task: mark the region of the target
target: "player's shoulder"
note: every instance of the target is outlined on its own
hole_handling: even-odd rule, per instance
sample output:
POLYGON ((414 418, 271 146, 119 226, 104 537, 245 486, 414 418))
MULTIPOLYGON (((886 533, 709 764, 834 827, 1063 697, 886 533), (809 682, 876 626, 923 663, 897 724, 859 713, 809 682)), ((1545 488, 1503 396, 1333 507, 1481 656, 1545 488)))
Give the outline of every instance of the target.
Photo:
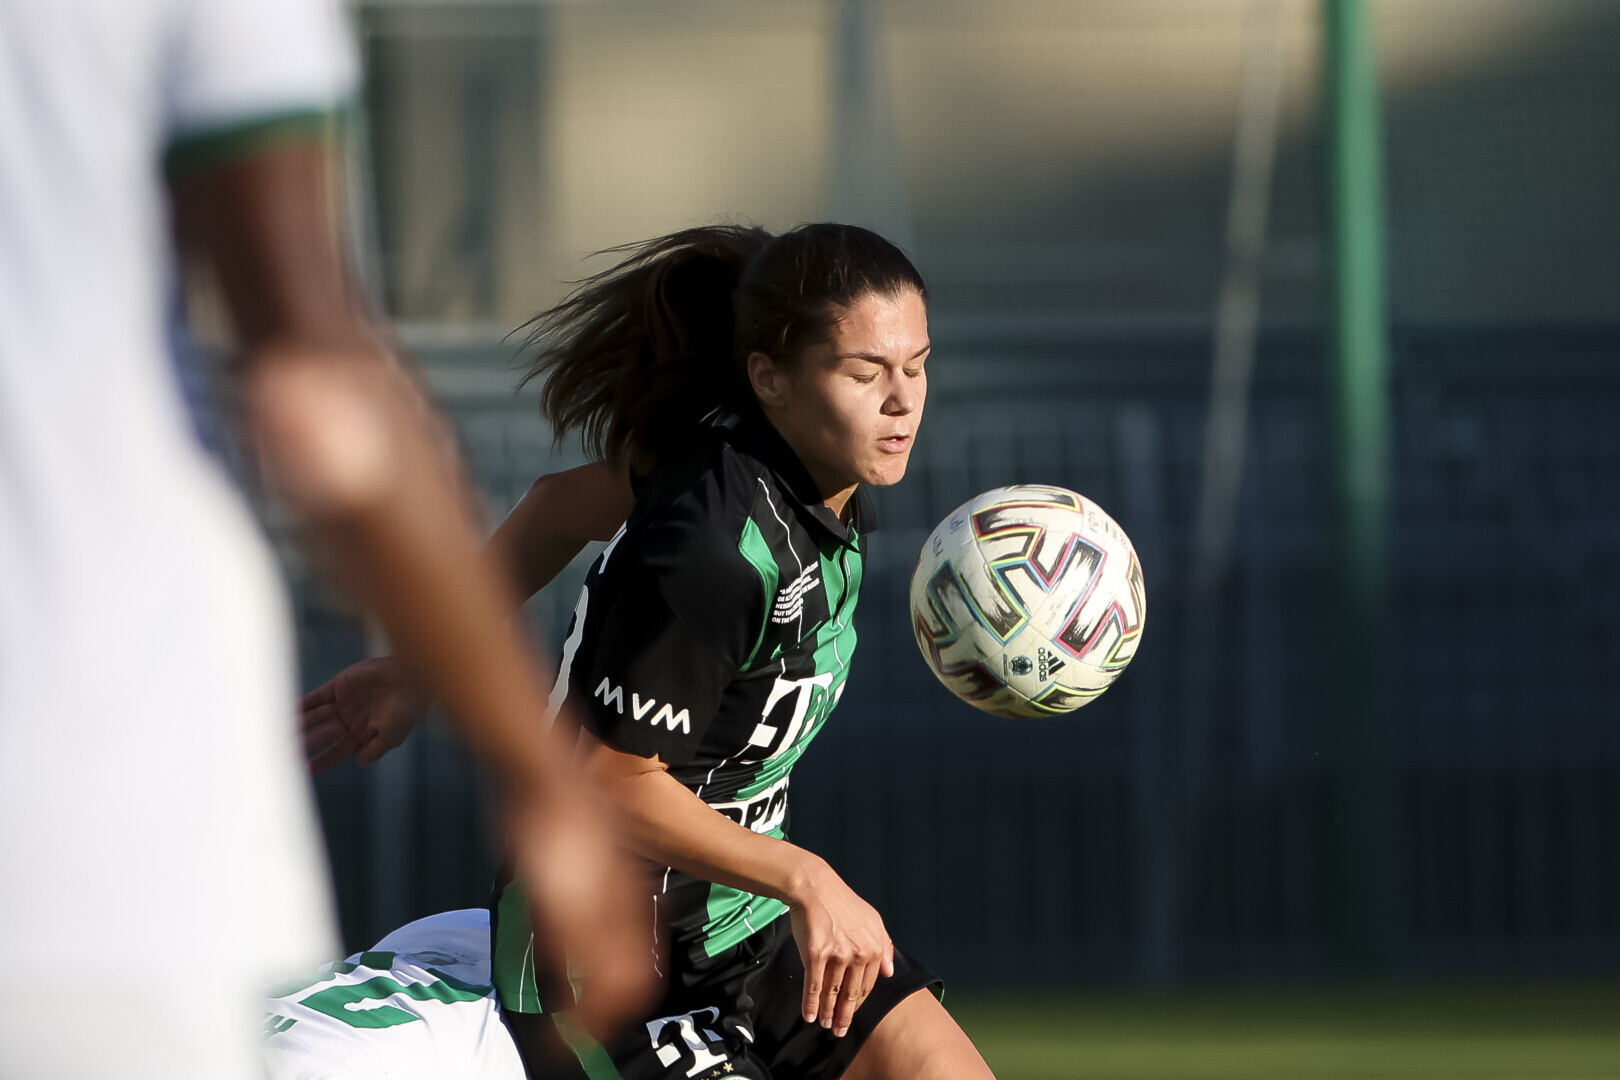
POLYGON ((758 476, 754 464, 742 458, 720 438, 703 437, 682 457, 636 483, 636 502, 622 535, 609 549, 601 566, 601 582, 611 593, 648 600, 654 592, 694 629, 707 633, 734 619, 750 619, 763 611, 762 585, 757 571, 744 555, 742 545, 749 519, 754 514, 758 476))
POLYGON ((701 438, 687 454, 637 484, 636 503, 627 525, 627 548, 636 552, 638 560, 694 560, 705 566, 723 565, 735 559, 749 520, 757 515, 768 472, 763 465, 725 440, 711 436, 701 438))

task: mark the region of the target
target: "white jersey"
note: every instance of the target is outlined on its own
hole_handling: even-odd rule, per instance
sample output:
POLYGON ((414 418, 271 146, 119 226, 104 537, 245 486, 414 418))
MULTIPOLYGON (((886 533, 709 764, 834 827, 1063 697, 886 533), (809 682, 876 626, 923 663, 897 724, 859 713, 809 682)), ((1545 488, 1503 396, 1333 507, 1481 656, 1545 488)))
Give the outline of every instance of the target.
POLYGON ((491 978, 489 917, 485 908, 448 912, 411 923, 384 938, 373 949, 276 988, 266 1002, 265 1053, 269 1080, 353 1080, 360 1077, 387 1077, 391 1080, 440 1080, 446 1076, 478 1080, 526 1080, 526 1074, 511 1035, 502 1020, 491 978))
MULTIPOLYGON (((228 134, 289 113, 325 111, 352 92, 356 64, 336 0, 0 0, 0 947, 14 988, 56 973, 105 969, 111 947, 155 986, 185 978, 203 956, 226 956, 245 981, 222 1015, 241 1007, 251 1029, 252 984, 333 953, 329 902, 308 793, 294 742, 295 680, 287 606, 269 553, 240 501, 193 439, 165 343, 164 312, 172 275, 161 160, 176 139, 228 134)), ((0 991, 0 1075, 70 1075, 47 1045, 0 991)), ((118 1075, 145 1075, 131 1062, 118 1075)))

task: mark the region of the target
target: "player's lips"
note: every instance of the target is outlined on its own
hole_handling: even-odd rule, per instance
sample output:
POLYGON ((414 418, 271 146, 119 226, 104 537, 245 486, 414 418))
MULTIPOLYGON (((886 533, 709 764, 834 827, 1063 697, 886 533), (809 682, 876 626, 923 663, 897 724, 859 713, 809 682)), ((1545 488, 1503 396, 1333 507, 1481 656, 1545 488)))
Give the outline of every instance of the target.
POLYGON ((912 436, 908 434, 897 434, 879 438, 879 446, 887 452, 892 453, 900 453, 909 448, 912 436))

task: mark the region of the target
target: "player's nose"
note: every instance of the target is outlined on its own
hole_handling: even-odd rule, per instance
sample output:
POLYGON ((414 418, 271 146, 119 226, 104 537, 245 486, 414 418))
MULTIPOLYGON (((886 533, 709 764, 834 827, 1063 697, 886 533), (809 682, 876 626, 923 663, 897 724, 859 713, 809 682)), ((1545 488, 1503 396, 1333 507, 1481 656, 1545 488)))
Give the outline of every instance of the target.
POLYGON ((919 408, 923 399, 923 388, 917 385, 918 381, 902 374, 890 378, 889 392, 885 400, 883 410, 886 415, 897 416, 910 414, 919 408))

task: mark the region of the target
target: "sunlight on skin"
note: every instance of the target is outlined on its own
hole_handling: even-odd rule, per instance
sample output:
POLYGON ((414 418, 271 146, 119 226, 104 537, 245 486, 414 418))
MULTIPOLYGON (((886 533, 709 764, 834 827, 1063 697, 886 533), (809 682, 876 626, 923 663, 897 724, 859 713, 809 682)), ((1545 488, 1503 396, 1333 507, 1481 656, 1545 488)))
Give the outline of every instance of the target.
POLYGON ((903 478, 923 413, 927 384, 925 364, 930 349, 926 306, 917 291, 908 288, 895 295, 872 293, 856 301, 833 327, 830 341, 808 347, 795 365, 779 365, 760 352, 748 357, 748 374, 766 415, 804 464, 831 508, 841 515, 857 484, 888 486, 903 478))

